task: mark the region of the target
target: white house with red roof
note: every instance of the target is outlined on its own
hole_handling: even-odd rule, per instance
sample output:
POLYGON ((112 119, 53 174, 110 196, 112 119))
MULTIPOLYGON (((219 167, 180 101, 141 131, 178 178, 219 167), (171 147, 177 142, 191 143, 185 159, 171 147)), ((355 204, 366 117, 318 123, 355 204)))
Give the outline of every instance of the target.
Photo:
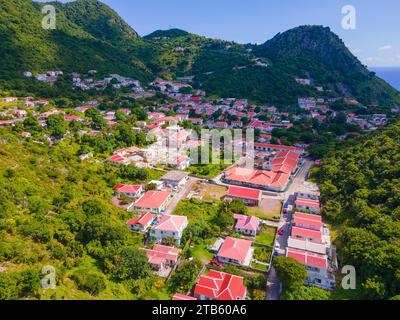
POLYGON ((245 266, 250 266, 253 254, 252 241, 247 240, 228 237, 224 241, 219 250, 217 254, 217 258, 220 262, 224 263, 228 263, 237 264, 245 266))
POLYGON ((184 229, 188 226, 188 220, 186 216, 166 215, 161 217, 151 231, 150 234, 153 240, 158 243, 162 242, 163 239, 167 238, 171 238, 175 240, 177 245, 179 245, 183 234, 184 229))
POLYGON ((334 274, 330 268, 328 260, 328 256, 324 254, 319 254, 302 250, 295 249, 291 248, 287 248, 286 256, 294 259, 303 265, 304 265, 308 273, 308 279, 306 280, 306 284, 315 286, 326 289, 334 289, 336 283, 334 274))
POLYGON ((305 211, 309 211, 315 214, 320 214, 320 204, 319 200, 317 200, 305 199, 297 197, 295 204, 297 210, 305 211))
POLYGON ((169 270, 177 263, 181 249, 173 247, 161 245, 159 244, 155 244, 152 249, 142 248, 142 250, 146 253, 149 263, 155 271, 160 272, 165 270, 169 270))
POLYGON ((234 218, 236 222, 234 226, 234 229, 236 232, 246 234, 244 235, 256 236, 259 229, 260 220, 258 217, 241 215, 240 214, 236 214, 235 213, 234 218))
POLYGON ((131 204, 128 208, 128 210, 135 210, 141 212, 150 212, 154 214, 161 214, 164 212, 173 196, 172 193, 165 191, 160 191, 152 190, 148 191, 143 195, 134 203, 131 204))
POLYGON ((214 270, 210 270, 208 274, 204 274, 200 276, 195 286, 194 295, 197 299, 202 300, 221 300, 225 301, 230 300, 245 300, 247 293, 247 288, 244 284, 242 277, 237 276, 214 270))
POLYGON ((297 238, 304 240, 312 241, 322 243, 323 241, 323 233, 319 230, 314 230, 296 227, 292 227, 291 232, 292 237, 297 238))
POLYGON ((143 185, 137 185, 119 184, 121 185, 116 185, 114 188, 116 195, 120 196, 123 195, 124 195, 130 198, 136 198, 140 197, 143 193, 144 192, 144 188, 143 185))
POLYGON ((230 186, 228 189, 227 195, 224 197, 228 200, 238 199, 244 201, 246 205, 253 206, 258 206, 259 202, 261 201, 262 195, 262 191, 260 190, 241 187, 235 186, 230 186))
POLYGON ((292 222, 294 226, 301 228, 313 230, 317 231, 321 231, 323 226, 322 219, 320 215, 316 215, 298 212, 296 212, 293 217, 293 221, 292 222))
POLYGON ((126 222, 127 226, 133 231, 138 231, 145 232, 151 225, 155 218, 155 216, 149 212, 145 213, 144 213, 137 217, 126 222))

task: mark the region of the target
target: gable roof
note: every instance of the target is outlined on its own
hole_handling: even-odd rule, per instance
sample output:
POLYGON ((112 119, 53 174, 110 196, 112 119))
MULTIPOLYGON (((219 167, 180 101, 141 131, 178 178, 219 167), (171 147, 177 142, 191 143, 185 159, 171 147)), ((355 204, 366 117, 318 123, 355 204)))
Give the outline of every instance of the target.
POLYGON ((162 206, 168 199, 171 195, 171 193, 166 191, 157 191, 153 190, 145 193, 135 204, 136 207, 148 208, 152 208, 156 209, 162 206))
POLYGON ((322 235, 321 231, 317 231, 303 228, 295 227, 293 227, 292 230, 292 236, 297 236, 311 238, 318 239, 322 239, 322 235))
POLYGON ((245 188, 241 187, 234 186, 230 186, 227 193, 228 196, 243 198, 247 199, 260 200, 261 196, 262 196, 262 192, 261 190, 245 188))
POLYGON ((201 295, 209 297, 213 299, 220 300, 233 300, 244 299, 246 296, 247 288, 243 284, 243 278, 238 276, 225 273, 214 270, 210 270, 209 275, 201 275, 195 287, 194 291, 195 295, 201 295))
POLYGON ((318 208, 320 207, 320 202, 318 200, 314 200, 299 198, 297 198, 295 202, 296 206, 305 206, 309 207, 318 208))

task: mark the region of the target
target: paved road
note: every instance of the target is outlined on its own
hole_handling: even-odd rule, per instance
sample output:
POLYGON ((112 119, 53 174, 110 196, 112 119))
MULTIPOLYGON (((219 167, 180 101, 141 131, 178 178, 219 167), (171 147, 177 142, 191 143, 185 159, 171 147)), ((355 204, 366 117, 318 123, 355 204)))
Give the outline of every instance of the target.
POLYGON ((281 289, 281 285, 276 273, 275 268, 271 267, 267 283, 267 291, 266 300, 280 300, 281 289))
POLYGON ((306 180, 310 171, 310 170, 313 165, 313 161, 306 159, 303 165, 291 184, 286 192, 281 194, 285 199, 286 200, 289 196, 294 194, 294 193, 299 191, 306 180))
POLYGON ((164 215, 171 215, 179 203, 179 202, 185 198, 192 188, 195 183, 200 180, 192 177, 189 177, 188 181, 185 185, 173 198, 165 211, 164 215))

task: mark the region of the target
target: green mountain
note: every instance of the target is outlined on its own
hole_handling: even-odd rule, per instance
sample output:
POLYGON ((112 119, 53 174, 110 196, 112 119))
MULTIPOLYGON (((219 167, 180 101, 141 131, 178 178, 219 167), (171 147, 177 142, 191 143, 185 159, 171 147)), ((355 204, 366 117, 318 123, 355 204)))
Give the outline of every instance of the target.
POLYGON ((340 39, 327 28, 316 26, 304 26, 279 34, 262 45, 246 45, 194 35, 180 29, 160 30, 142 38, 113 10, 98 0, 79 0, 67 3, 53 2, 57 10, 57 30, 45 30, 41 28, 42 13, 40 8, 45 4, 26 0, 2 0, 0 4, 0 90, 18 89, 16 93, 32 92, 41 95, 56 96, 62 94, 68 95, 66 88, 57 91, 44 85, 22 77, 22 71, 43 72, 54 68, 68 71, 85 72, 90 69, 97 69, 100 74, 118 73, 148 82, 157 77, 173 78, 177 76, 195 75, 194 86, 206 90, 209 94, 229 97, 248 98, 253 101, 286 105, 295 103, 299 96, 320 95, 313 86, 303 86, 296 83, 294 77, 299 76, 311 78, 314 84, 331 90, 331 95, 352 97, 367 105, 379 103, 385 107, 400 103, 400 97, 398 92, 365 68, 349 51, 340 39))
POLYGON ((258 55, 268 57, 282 72, 294 75, 305 76, 313 80, 315 84, 323 86, 333 91, 338 94, 353 97, 365 104, 382 104, 399 103, 399 94, 396 90, 369 71, 349 50, 345 45, 342 40, 327 27, 317 26, 302 26, 277 35, 272 39, 260 46, 256 47, 254 51, 258 55))
POLYGON ((153 76, 150 70, 137 58, 129 54, 122 44, 126 40, 130 46, 136 46, 137 35, 118 15, 107 6, 95 0, 79 0, 68 4, 54 3, 57 9, 57 21, 56 30, 46 30, 41 27, 41 23, 44 16, 41 12, 42 3, 36 3, 29 0, 2 0, 0 4, 0 40, 2 44, 0 48, 0 87, 7 88, 34 86, 30 82, 22 77, 22 71, 41 72, 54 69, 69 71, 85 72, 90 69, 96 69, 103 73, 118 72, 134 76, 142 80, 150 80, 153 76), (85 11, 85 7, 90 13, 90 18, 85 11))
POLYGON ((324 159, 319 175, 325 218, 330 220, 337 236, 336 242, 341 266, 348 265, 354 266, 356 270, 359 298, 376 299, 385 299, 400 295, 400 150, 400 120, 385 128, 335 151, 324 159))

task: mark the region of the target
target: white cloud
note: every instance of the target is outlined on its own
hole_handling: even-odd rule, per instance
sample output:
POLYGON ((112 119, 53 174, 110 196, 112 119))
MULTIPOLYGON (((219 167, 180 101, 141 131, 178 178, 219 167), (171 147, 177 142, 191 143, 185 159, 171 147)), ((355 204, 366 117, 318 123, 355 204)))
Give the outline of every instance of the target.
POLYGON ((377 49, 380 51, 389 50, 393 48, 393 46, 391 45, 387 45, 383 46, 377 49))

